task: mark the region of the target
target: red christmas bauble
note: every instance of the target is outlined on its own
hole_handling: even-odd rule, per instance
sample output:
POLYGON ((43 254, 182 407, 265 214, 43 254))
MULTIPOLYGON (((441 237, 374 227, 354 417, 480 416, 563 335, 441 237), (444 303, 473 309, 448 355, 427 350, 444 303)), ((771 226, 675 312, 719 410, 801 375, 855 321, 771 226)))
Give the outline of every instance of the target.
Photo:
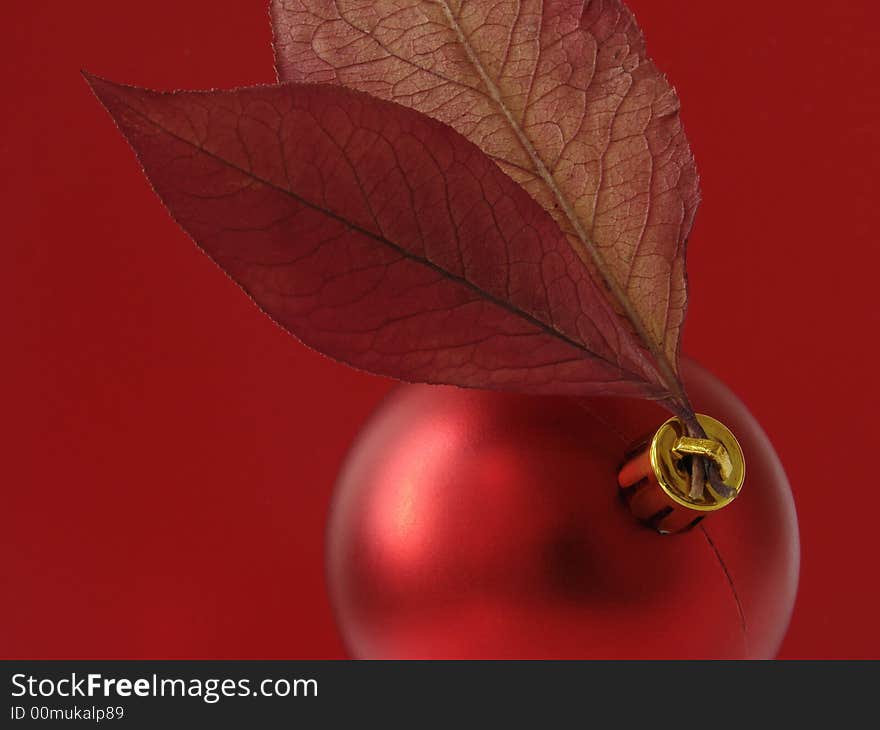
POLYGON ((661 535, 636 521, 618 495, 616 476, 628 445, 657 428, 669 415, 653 403, 621 399, 570 400, 422 385, 400 386, 382 405, 360 435, 340 473, 328 532, 328 579, 337 621, 351 655, 358 658, 773 658, 786 632, 797 589, 799 546, 795 508, 783 467, 759 424, 726 386, 692 361, 683 362, 683 377, 696 409, 723 421, 739 439, 746 459, 746 483, 738 499, 681 535, 661 535))

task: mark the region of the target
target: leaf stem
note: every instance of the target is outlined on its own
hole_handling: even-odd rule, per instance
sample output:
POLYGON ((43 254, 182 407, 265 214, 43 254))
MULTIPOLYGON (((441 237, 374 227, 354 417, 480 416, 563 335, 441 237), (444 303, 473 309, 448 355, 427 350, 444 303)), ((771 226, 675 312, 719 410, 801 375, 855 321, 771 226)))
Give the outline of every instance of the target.
MULTIPOLYGON (((689 497, 694 500, 700 500, 703 496, 707 480, 715 492, 720 495, 728 494, 731 490, 723 482, 717 465, 706 457, 692 459, 691 468, 691 485, 689 493, 689 497)), ((699 422, 683 388, 679 388, 681 395, 684 399, 684 404, 677 399, 669 399, 663 403, 683 422, 689 436, 696 438, 707 438, 707 434, 699 422)))
MULTIPOLYGON (((662 344, 655 339, 612 272, 600 251, 587 233, 581 221, 529 137, 515 119, 498 86, 490 76, 446 0, 438 0, 449 26, 455 33, 459 42, 489 95, 502 113, 507 123, 528 156, 536 172, 552 193, 575 235, 569 237, 575 252, 588 268, 594 271, 603 285, 631 324, 636 334, 650 354, 657 375, 670 396, 663 403, 683 421, 690 437, 706 438, 706 434, 699 423, 675 368, 662 344)), ((692 460, 690 497, 699 500, 703 495, 707 478, 714 489, 720 493, 727 491, 716 465, 706 458, 692 460)))

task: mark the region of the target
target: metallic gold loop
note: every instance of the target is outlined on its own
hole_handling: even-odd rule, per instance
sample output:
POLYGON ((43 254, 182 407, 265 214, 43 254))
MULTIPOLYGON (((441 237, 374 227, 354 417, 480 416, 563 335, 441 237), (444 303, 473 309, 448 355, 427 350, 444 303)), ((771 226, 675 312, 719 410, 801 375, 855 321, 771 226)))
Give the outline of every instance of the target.
POLYGON ((724 508, 737 498, 742 488, 745 477, 745 464, 742 448, 730 430, 717 420, 703 414, 695 415, 707 438, 691 438, 680 418, 673 417, 660 426, 648 443, 643 441, 630 450, 617 476, 621 495, 637 518, 663 535, 689 530, 708 514, 724 508), (717 465, 722 478, 721 484, 717 480, 707 481, 702 494, 693 495, 691 491, 693 475, 692 464, 687 463, 685 456, 709 458, 717 465))
POLYGON ((696 438, 681 436, 675 442, 672 448, 673 454, 681 459, 684 455, 706 457, 712 460, 718 467, 722 481, 726 481, 730 476, 733 470, 732 462, 729 454, 723 444, 716 440, 696 438))
POLYGON ((688 436, 685 426, 678 418, 673 417, 663 424, 654 435, 649 447, 650 466, 657 483, 676 506, 703 512, 715 511, 722 508, 734 500, 742 488, 745 474, 745 465, 742 450, 734 435, 720 422, 703 414, 695 414, 706 435, 707 439, 695 439, 688 436), (703 495, 696 499, 690 497, 691 473, 682 462, 685 455, 707 457, 717 464, 726 491, 717 494, 708 482, 703 495))

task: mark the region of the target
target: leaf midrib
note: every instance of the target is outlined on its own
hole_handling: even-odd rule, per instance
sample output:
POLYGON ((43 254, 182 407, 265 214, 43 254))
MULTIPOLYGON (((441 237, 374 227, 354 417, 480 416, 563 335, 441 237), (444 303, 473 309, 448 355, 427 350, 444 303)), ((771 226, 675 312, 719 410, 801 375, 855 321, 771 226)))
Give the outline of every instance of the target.
POLYGON ((436 264, 429 259, 417 255, 381 235, 364 228, 329 209, 315 203, 289 189, 275 183, 237 165, 230 160, 169 129, 116 95, 116 100, 132 113, 154 127, 158 131, 187 145, 210 158, 215 160, 244 176, 292 198, 301 204, 334 220, 349 228, 390 248, 405 258, 414 261, 471 290, 481 298, 519 317, 546 334, 559 340, 581 352, 590 358, 601 361, 625 375, 631 381, 648 385, 642 376, 603 356, 587 348, 581 343, 524 310, 491 294, 467 279, 451 272, 436 264))
POLYGON ((661 343, 656 342, 616 279, 598 248, 588 235, 573 208, 526 133, 518 123, 506 103, 499 87, 487 72, 479 56, 468 40, 446 0, 434 0, 442 9, 450 28, 455 34, 469 61, 479 76, 491 99, 501 111, 507 123, 530 160, 539 176, 550 191, 575 233, 580 246, 571 245, 577 256, 588 266, 592 263, 604 284, 633 326, 638 336, 654 358, 663 384, 671 394, 685 406, 687 401, 677 377, 661 343))

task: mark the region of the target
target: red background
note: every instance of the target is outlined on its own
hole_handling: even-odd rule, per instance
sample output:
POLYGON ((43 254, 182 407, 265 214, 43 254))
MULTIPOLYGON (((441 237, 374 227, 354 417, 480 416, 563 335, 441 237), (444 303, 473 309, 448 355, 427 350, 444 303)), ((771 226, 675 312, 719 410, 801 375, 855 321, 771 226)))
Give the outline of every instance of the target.
MULTIPOLYGON (((269 322, 196 250, 155 199, 123 140, 77 73, 81 67, 114 79, 156 88, 228 87, 274 81, 268 17, 263 0, 154 0, 147 5, 93 0, 82 3, 15 3, 6 8, 3 39, 2 192, 3 403, 0 657, 335 657, 343 655, 324 591, 322 545, 328 498, 339 463, 357 429, 392 383, 352 371, 304 348, 269 322)), ((874 558, 880 498, 876 468, 877 336, 880 324, 876 277, 880 254, 875 186, 880 166, 878 6, 867 0, 827 3, 751 0, 736 3, 630 0, 648 37, 649 51, 679 88, 705 191, 689 258, 692 298, 684 349, 733 386, 764 425, 788 469, 801 519, 803 558, 799 599, 782 657, 880 657, 880 590, 874 558)))

